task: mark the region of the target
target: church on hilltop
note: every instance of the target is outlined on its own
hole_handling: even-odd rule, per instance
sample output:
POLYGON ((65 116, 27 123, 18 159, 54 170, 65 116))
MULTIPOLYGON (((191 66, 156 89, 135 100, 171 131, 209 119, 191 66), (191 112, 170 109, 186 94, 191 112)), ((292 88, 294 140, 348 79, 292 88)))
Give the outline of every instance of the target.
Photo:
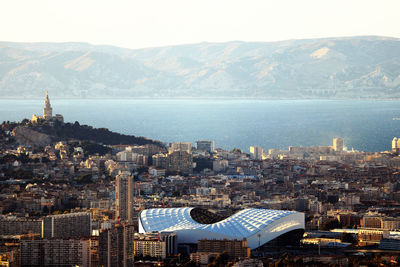
POLYGON ((46 122, 54 122, 56 121, 63 122, 64 120, 63 116, 60 114, 56 114, 54 117, 52 114, 52 108, 50 102, 49 96, 48 95, 48 91, 46 91, 45 104, 43 111, 43 115, 41 116, 33 114, 32 117, 32 121, 33 123, 37 123, 38 121, 43 120, 46 122))

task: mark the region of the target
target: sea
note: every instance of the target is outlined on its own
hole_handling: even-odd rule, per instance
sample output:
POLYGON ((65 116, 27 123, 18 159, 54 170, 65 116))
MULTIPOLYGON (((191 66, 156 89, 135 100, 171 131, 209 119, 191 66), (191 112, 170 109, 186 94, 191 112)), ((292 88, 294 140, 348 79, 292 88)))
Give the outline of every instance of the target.
MULTIPOLYGON (((83 99, 51 99, 53 113, 62 114, 66 122, 85 124, 100 128, 107 128, 112 131, 129 135, 142 136, 168 143, 181 141, 195 143, 196 140, 214 140, 216 147, 230 150, 236 148, 248 153, 250 145, 257 145, 267 149, 286 149, 290 146, 331 146, 333 137, 342 137, 348 150, 368 151, 372 152, 390 150, 393 137, 400 137, 400 101, 348 100, 265 100, 243 99, 83 99)), ((31 119, 32 114, 42 114, 44 100, 24 100, 0 99, 0 121, 20 121, 25 118, 31 119)))

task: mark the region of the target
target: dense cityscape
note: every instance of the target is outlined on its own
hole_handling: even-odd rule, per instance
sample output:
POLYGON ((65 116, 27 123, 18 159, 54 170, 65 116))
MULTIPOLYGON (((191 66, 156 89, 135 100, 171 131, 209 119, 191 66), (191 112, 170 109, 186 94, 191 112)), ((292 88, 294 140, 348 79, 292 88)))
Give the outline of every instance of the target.
POLYGON ((400 189, 398 181, 400 174, 400 139, 392 139, 392 150, 375 153, 347 150, 343 138, 334 138, 332 145, 308 147, 290 147, 286 150, 271 149, 267 152, 259 146, 251 146, 249 154, 234 148, 231 152, 216 147, 213 141, 198 140, 194 146, 188 142, 109 145, 76 139, 54 140, 36 130, 64 124, 63 115, 54 115, 47 93, 42 115, 33 115, 32 119, 19 122, 2 122, 0 131, 0 266, 237 266, 294 266, 327 264, 333 266, 354 266, 372 264, 397 264, 400 247, 400 189))

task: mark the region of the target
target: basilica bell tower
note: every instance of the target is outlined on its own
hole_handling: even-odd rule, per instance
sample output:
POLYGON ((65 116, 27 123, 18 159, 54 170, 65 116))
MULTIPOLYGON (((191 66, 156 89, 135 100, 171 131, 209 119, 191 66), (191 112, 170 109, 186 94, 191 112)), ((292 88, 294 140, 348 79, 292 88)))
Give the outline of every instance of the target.
POLYGON ((52 109, 49 98, 48 93, 48 91, 46 91, 45 106, 43 110, 43 117, 45 120, 49 120, 52 119, 52 109))

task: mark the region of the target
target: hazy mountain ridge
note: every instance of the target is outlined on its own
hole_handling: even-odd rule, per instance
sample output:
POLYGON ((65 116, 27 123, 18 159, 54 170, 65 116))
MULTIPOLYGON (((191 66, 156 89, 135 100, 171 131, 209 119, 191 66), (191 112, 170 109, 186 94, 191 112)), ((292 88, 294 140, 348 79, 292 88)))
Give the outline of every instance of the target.
POLYGON ((42 96, 44 90, 49 90, 52 96, 59 97, 251 97, 286 98, 400 98, 400 39, 370 36, 358 37, 296 40, 267 43, 230 42, 226 43, 205 43, 134 50, 109 46, 98 46, 82 43, 20 43, 0 42, 0 91, 3 97, 27 97, 42 96))

